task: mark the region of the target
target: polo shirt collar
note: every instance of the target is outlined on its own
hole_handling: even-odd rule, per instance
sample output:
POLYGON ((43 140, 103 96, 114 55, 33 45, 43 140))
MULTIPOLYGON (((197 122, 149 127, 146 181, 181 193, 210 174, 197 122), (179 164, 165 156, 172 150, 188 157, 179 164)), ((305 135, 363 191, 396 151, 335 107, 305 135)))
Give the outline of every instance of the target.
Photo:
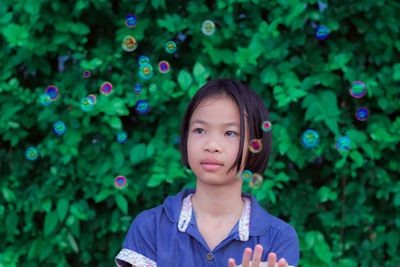
MULTIPOLYGON (((242 192, 241 194, 244 199, 245 203, 244 209, 241 217, 239 221, 239 236, 241 241, 248 241, 249 235, 254 236, 261 236, 265 234, 266 230, 265 224, 268 223, 269 215, 259 204, 252 194, 242 192)), ((185 232, 188 225, 191 220, 192 212, 191 196, 195 193, 195 189, 190 188, 186 188, 174 196, 168 196, 163 203, 163 208, 165 211, 167 216, 172 223, 177 223, 178 231, 185 232)))

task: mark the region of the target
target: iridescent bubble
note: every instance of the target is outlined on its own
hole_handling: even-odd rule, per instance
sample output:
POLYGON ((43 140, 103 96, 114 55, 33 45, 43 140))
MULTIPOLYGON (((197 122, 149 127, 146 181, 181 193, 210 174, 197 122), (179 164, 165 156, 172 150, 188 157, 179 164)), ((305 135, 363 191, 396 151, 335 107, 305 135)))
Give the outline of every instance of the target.
POLYGON ((153 68, 151 64, 149 63, 145 63, 140 65, 139 70, 138 72, 140 77, 147 80, 148 79, 152 78, 154 74, 153 68))
POLYGON ((137 43, 135 38, 131 36, 126 36, 122 41, 121 45, 124 50, 128 52, 130 52, 134 51, 137 47, 137 43))
POLYGON ((254 173, 252 178, 249 182, 249 184, 248 184, 250 188, 255 189, 259 189, 261 186, 263 182, 263 178, 260 174, 256 173, 254 173))
POLYGON ((249 170, 244 170, 242 174, 240 176, 243 180, 248 182, 249 181, 253 178, 253 173, 249 170))
POLYGON ((262 144, 262 140, 260 139, 252 139, 254 140, 250 140, 249 145, 249 150, 254 153, 259 153, 262 149, 263 145, 262 144))
POLYGON ((203 33, 203 34, 208 35, 212 35, 215 31, 215 25, 213 21, 209 20, 205 20, 202 24, 202 29, 201 29, 203 33))
POLYGON ((81 109, 86 112, 91 110, 92 108, 93 110, 93 106, 88 98, 89 97, 84 97, 83 99, 82 97, 81 104, 81 109))
POLYGON ((177 46, 175 42, 173 41, 168 41, 165 45, 165 50, 166 52, 171 54, 175 52, 176 52, 177 48, 177 46))
POLYGON ((329 31, 327 27, 322 25, 323 26, 318 26, 316 30, 315 35, 318 39, 323 40, 324 40, 328 37, 329 33, 329 31))
POLYGON ((137 93, 140 93, 141 92, 143 88, 140 84, 136 84, 134 87, 134 91, 137 93))
POLYGON ((65 124, 61 121, 56 121, 58 122, 54 123, 53 127, 53 131, 55 134, 60 136, 65 134, 67 132, 67 128, 65 124))
POLYGON ((144 55, 142 55, 139 57, 138 64, 141 65, 147 63, 151 64, 150 63, 150 61, 148 57, 144 55))
POLYGON ((303 145, 309 148, 315 147, 319 142, 320 141, 318 132, 312 129, 305 130, 302 136, 302 141, 303 145))
POLYGON ((84 78, 89 78, 91 74, 89 70, 84 70, 83 75, 84 78))
POLYGON ((335 146, 338 151, 343 152, 348 151, 350 148, 351 140, 346 136, 340 136, 337 141, 335 146))
POLYGON ((149 90, 150 92, 154 92, 157 91, 157 85, 155 83, 151 83, 149 86, 149 90))
POLYGON ((34 147, 30 147, 26 149, 25 155, 28 160, 32 160, 32 161, 37 159, 39 155, 38 152, 38 150, 34 147))
POLYGON ((359 108, 356 113, 356 118, 361 121, 366 121, 369 116, 369 111, 365 108, 359 108))
POLYGON ((117 176, 115 179, 114 183, 114 187, 120 190, 124 189, 127 185, 127 181, 126 177, 122 176, 117 176))
POLYGON ((148 103, 144 100, 139 100, 136 104, 135 108, 137 112, 137 113, 142 114, 144 114, 148 112, 149 111, 149 107, 148 103))
POLYGON ((262 121, 261 128, 264 132, 268 132, 272 130, 272 125, 270 121, 264 121, 263 123, 262 121))
POLYGON ((58 91, 57 87, 56 87, 52 85, 51 85, 46 88, 46 92, 49 96, 51 101, 54 101, 58 99, 59 95, 59 91, 58 91))
POLYGON ((366 87, 363 82, 359 81, 354 81, 356 82, 353 82, 350 89, 349 90, 351 95, 356 98, 360 98, 364 96, 366 93, 366 87))
POLYGON ((94 105, 95 104, 97 100, 96 101, 96 96, 92 94, 89 94, 91 95, 87 95, 89 96, 87 97, 90 103, 90 104, 94 105))
POLYGON ((135 15, 130 14, 126 16, 125 23, 127 26, 132 28, 136 26, 137 22, 136 17, 135 15))
POLYGON ((44 93, 40 95, 40 102, 43 106, 47 106, 51 104, 51 100, 50 96, 46 93, 44 93))
POLYGON ((122 131, 123 132, 119 132, 117 135, 116 140, 120 143, 125 143, 127 140, 127 133, 122 131))
POLYGON ((168 62, 164 60, 162 61, 160 61, 158 65, 159 72, 165 74, 169 72, 170 72, 170 66, 168 62))
POLYGON ((104 82, 101 86, 100 88, 100 92, 104 95, 110 95, 112 91, 112 84, 108 82, 104 82))

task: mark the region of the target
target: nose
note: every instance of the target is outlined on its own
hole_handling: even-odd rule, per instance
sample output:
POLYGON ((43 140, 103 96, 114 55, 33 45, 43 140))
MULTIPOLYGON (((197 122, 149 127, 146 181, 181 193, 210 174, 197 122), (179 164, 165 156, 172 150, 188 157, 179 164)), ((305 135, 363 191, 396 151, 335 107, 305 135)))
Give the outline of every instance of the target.
POLYGON ((209 143, 205 144, 204 149, 205 151, 214 152, 221 152, 222 150, 222 146, 217 144, 216 142, 207 142, 209 143))

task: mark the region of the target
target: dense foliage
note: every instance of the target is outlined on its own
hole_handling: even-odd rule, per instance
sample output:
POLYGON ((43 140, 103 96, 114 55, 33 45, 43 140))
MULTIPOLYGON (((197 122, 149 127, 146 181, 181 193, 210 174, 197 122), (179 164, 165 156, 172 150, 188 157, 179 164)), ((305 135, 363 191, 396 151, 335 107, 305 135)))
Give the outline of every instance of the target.
POLYGON ((252 193, 268 212, 283 219, 296 228, 300 242, 300 266, 399 266, 400 212, 400 156, 398 152, 400 137, 400 36, 400 3, 394 0, 333 1, 297 0, 264 1, 260 0, 175 1, 157 0, 128 1, 82 0, 75 1, 3 0, 0 6, 0 104, 0 266, 111 266, 132 221, 139 212, 160 205, 165 198, 195 184, 195 175, 183 167, 177 143, 180 121, 191 97, 208 79, 228 77, 249 83, 264 100, 271 114, 274 150, 261 189, 252 189, 245 183, 243 191, 252 193), (140 55, 147 55, 156 73, 151 79, 145 80, 138 75, 140 55), (321 140, 315 148, 306 148, 301 141, 302 133, 308 129, 315 129, 321 140), (57 87, 61 96, 46 107, 38 100, 50 84, 57 87), (363 98, 353 98, 348 90, 354 81, 362 81, 368 91, 363 98), (91 111, 81 110, 81 98, 95 93, 98 100, 91 111), (137 50, 125 52, 120 43, 127 34, 137 39, 137 50), (340 152, 335 147, 335 141, 344 134, 351 139, 350 151, 340 152), (200 29, 205 19, 215 21, 216 29, 213 35, 204 35, 200 29), (138 100, 147 100, 151 109, 145 114, 138 114, 134 109, 138 100), (56 121, 64 121, 68 132, 58 137, 51 129, 56 121), (117 175, 124 175, 129 183, 123 191, 112 186, 117 175), (330 29, 326 40, 316 39, 315 32, 320 24, 330 29), (113 92, 108 97, 99 93, 100 84, 107 81, 113 85, 113 92), (172 70, 165 75, 157 71, 157 62, 168 60, 172 70), (24 155, 29 146, 37 147, 39 157, 31 162, 24 155), (355 113, 361 106, 370 110, 366 121, 356 120, 355 113), (175 54, 165 53, 164 43, 174 40, 179 48, 175 54), (131 29, 124 22, 128 14, 136 15, 137 25, 131 29), (129 135, 125 143, 116 142, 116 134, 123 130, 129 135), (149 83, 157 83, 157 92, 148 91, 149 83), (136 94, 133 89, 137 83, 143 86, 142 92, 136 94), (90 78, 83 78, 83 70, 90 70, 90 78))

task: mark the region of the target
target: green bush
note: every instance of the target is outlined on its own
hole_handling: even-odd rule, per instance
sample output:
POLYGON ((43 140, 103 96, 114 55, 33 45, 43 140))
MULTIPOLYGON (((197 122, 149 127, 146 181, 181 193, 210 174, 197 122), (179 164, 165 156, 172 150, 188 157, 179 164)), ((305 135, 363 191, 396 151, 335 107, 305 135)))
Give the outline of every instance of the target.
POLYGON ((334 4, 315 1, 263 1, 259 0, 175 1, 155 0, 129 1, 82 0, 74 1, 4 0, 0 6, 0 101, 1 105, 0 122, 0 196, 0 266, 111 266, 133 219, 141 211, 160 205, 168 195, 174 195, 185 187, 195 187, 195 175, 182 166, 177 141, 180 123, 188 101, 209 78, 230 77, 250 84, 264 100, 270 112, 273 128, 273 151, 262 188, 257 190, 244 185, 243 191, 252 193, 268 212, 285 220, 295 227, 299 237, 301 254, 299 266, 400 266, 399 246, 400 208, 400 156, 398 152, 400 137, 400 53, 399 24, 400 4, 393 0, 334 1, 334 4), (146 54, 155 70, 160 60, 169 60, 172 71, 167 74, 156 73, 149 81, 138 76, 138 57, 146 54), (320 143, 313 150, 301 144, 301 134, 310 127, 320 134, 320 143), (55 85, 60 93, 60 98, 45 107, 40 104, 39 98, 49 85, 55 85), (357 100, 348 93, 353 81, 364 81, 368 94, 357 100), (134 52, 125 52, 120 43, 126 35, 134 35, 139 45, 134 52), (351 149, 345 153, 335 150, 335 142, 341 134, 351 138, 351 149), (80 110, 81 99, 89 94, 96 94, 97 101, 93 109, 87 112, 80 110), (209 37, 201 32, 202 21, 212 19, 216 25, 216 32, 209 37), (112 184, 118 174, 127 177, 128 185, 125 190, 116 190, 112 184), (51 132, 55 121, 64 121, 68 132, 60 137, 51 132), (354 114, 358 107, 368 107, 371 116, 365 121, 358 121, 354 114), (317 25, 326 25, 329 30, 328 39, 320 40, 314 36, 317 25), (98 93, 101 82, 112 82, 114 92, 109 97, 98 93), (142 115, 135 112, 137 100, 147 100, 151 111, 142 115), (39 150, 39 157, 33 161, 25 159, 25 149, 33 145, 39 150), (175 40, 178 45, 177 54, 167 54, 163 47, 168 40, 175 40), (123 21, 128 14, 136 14, 137 26, 130 29, 123 21), (121 145, 115 139, 117 133, 122 130, 128 133, 128 141, 121 145), (141 84, 144 89, 138 96, 133 91, 134 84, 141 84), (151 82, 157 83, 157 92, 147 91, 151 82), (90 70, 91 76, 86 79, 81 77, 84 70, 90 70))

